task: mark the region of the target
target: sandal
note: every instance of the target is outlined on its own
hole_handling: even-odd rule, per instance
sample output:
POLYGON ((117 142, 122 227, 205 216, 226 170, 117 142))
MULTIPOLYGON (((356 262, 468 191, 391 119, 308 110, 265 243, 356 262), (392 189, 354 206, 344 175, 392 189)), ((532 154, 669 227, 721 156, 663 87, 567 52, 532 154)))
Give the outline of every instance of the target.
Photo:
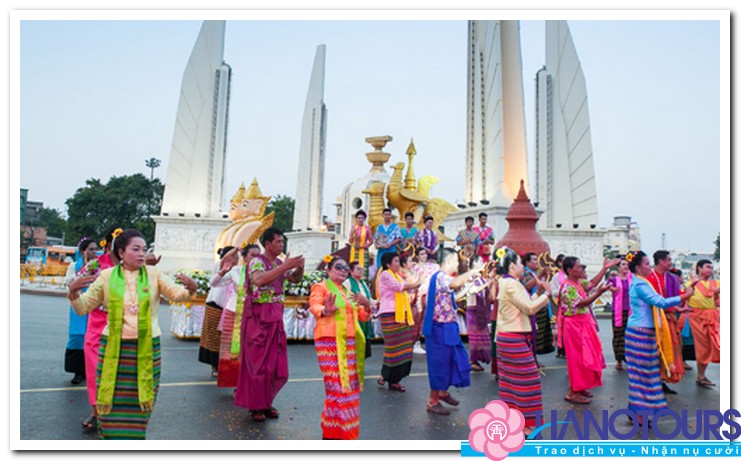
POLYGON ((405 387, 397 383, 395 384, 389 384, 389 389, 395 391, 401 392, 405 392, 405 387))
POLYGON ((687 370, 692 370, 693 368, 692 366, 686 363, 684 365, 684 369, 687 370))
POLYGON ((621 371, 624 370, 624 369, 621 363, 617 363, 615 366, 615 370, 621 371))
POLYGON ((590 391, 586 390, 582 390, 584 391, 578 391, 578 395, 579 394, 583 396, 588 398, 592 398, 593 396, 593 395, 590 391))
POLYGON ((271 407, 268 409, 263 411, 264 415, 268 418, 272 419, 276 419, 279 418, 279 413, 277 409, 273 407, 271 407))
POLYGON ((483 372, 484 370, 484 368, 480 365, 477 363, 471 363, 471 370, 475 372, 483 372))
POLYGON ((439 402, 434 405, 428 405, 427 408, 427 412, 428 412, 440 415, 448 415, 451 413, 450 412, 447 408, 443 407, 439 402))
POLYGON ((377 381, 377 384, 380 386, 385 386, 385 380, 383 378, 379 378, 377 381))
POLYGON ((710 380, 705 377, 702 378, 695 381, 697 385, 702 387, 709 388, 716 386, 716 384, 710 381, 710 380))
POLYGON ((582 395, 578 394, 567 394, 564 399, 572 403, 579 404, 588 404, 591 402, 589 399, 582 395))
POLYGON ((253 411, 251 412, 250 412, 252 419, 257 422, 263 422, 267 419, 263 411, 253 411))
POLYGON ((95 430, 97 430, 97 417, 94 415, 90 415, 81 422, 82 428, 83 428, 85 432, 91 432, 95 430))
POLYGON ((449 404, 450 405, 454 406, 458 406, 460 402, 454 398, 449 394, 448 394, 444 396, 438 396, 439 400, 449 404))

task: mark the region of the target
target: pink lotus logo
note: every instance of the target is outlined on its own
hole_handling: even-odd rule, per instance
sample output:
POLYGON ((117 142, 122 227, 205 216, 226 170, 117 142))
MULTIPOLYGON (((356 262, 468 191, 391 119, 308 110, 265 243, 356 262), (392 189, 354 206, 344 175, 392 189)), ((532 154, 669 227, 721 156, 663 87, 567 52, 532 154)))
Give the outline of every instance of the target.
POLYGON ((474 450, 484 453, 490 460, 499 461, 504 459, 511 453, 520 450, 524 444, 525 437, 522 431, 525 424, 525 418, 519 410, 509 408, 507 404, 500 400, 492 400, 486 406, 471 413, 468 423, 471 430, 468 441, 474 450))

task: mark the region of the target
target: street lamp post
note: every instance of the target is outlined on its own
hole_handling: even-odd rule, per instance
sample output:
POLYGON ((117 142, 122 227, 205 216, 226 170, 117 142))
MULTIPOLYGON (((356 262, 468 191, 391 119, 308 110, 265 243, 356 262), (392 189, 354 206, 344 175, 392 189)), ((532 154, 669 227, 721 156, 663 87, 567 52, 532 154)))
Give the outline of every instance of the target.
POLYGON ((151 169, 150 180, 150 181, 153 180, 153 175, 154 169, 160 166, 161 162, 159 159, 152 157, 152 158, 145 160, 145 165, 149 168, 151 169))

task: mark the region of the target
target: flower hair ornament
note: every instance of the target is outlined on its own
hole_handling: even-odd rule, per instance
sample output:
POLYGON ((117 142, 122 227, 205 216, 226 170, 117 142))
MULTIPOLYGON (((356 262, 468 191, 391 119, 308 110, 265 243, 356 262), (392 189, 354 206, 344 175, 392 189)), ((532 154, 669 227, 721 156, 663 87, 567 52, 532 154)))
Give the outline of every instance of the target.
POLYGON ((498 249, 497 249, 495 253, 495 257, 496 261, 500 261, 506 256, 507 250, 508 248, 505 246, 503 246, 498 249))
POLYGON ((114 230, 112 234, 112 240, 114 240, 124 231, 120 228, 118 228, 114 230))
POLYGON ((105 239, 103 239, 99 241, 99 247, 101 248, 105 248, 107 244, 107 240, 105 239))
POLYGON ((331 254, 324 255, 323 262, 328 265, 330 263, 331 263, 334 258, 335 257, 331 254))
POLYGON ((93 240, 91 237, 87 236, 83 236, 77 243, 78 248, 85 240, 90 240, 88 241, 93 242, 93 240))
POLYGON ((245 247, 249 244, 247 243, 249 242, 245 241, 241 244, 240 248, 241 246, 241 249, 247 248, 245 247))
POLYGON ((635 253, 633 252, 628 252, 625 257, 625 259, 629 264, 634 259, 635 255, 635 253))

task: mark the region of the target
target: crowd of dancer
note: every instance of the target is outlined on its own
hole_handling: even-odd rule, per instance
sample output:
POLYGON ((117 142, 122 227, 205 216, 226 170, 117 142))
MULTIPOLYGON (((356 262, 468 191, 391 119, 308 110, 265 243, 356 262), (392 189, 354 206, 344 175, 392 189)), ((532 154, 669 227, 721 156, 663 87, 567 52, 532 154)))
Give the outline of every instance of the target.
MULTIPOLYGON (((578 257, 559 255, 557 272, 538 266, 537 254, 519 254, 505 246, 493 251, 494 235, 483 212, 475 228, 471 217, 455 239, 458 252, 445 247, 431 217, 424 217, 424 229, 416 229, 413 214, 406 215, 404 229, 392 221, 391 209, 383 212, 384 221, 372 236, 363 211, 356 213, 357 224, 350 231, 350 258, 329 255, 323 260, 327 278, 311 287, 309 310, 315 319, 314 344, 325 387, 325 400, 320 419, 323 439, 357 439, 360 431, 360 399, 366 372, 365 359, 371 356, 372 319, 379 320, 383 338, 383 359, 377 383, 393 392, 406 392, 402 380, 410 375, 414 354, 425 354, 430 392, 425 410, 433 415, 450 415, 448 407, 460 405, 448 389, 470 386, 472 372, 484 372, 489 363, 499 386, 498 398, 524 413, 526 434, 530 434, 543 407, 539 355, 556 352, 566 360, 569 386, 564 398, 574 404, 589 404, 593 389, 602 386, 602 372, 606 365, 592 303, 606 292, 612 292, 613 349, 617 371, 628 369, 628 408, 636 412, 639 424, 667 406, 665 396, 690 368, 682 349, 687 337, 693 338, 698 386, 715 387, 704 374, 709 363, 719 363, 719 282, 712 279, 712 262, 703 259, 686 283, 673 271, 668 251, 656 251, 653 266, 647 255, 639 250, 605 262, 590 280, 578 257), (465 315, 468 351, 461 338, 458 315, 465 315), (369 249, 376 248, 376 264, 369 249)), ((178 273, 179 284, 157 270, 139 231, 118 229, 100 243, 105 255, 95 258, 96 244, 91 238, 79 241, 80 260, 68 274, 69 298, 72 307, 66 369, 86 379, 92 414, 82 422, 86 428, 99 430, 101 438, 144 438, 158 389, 161 359, 157 310, 160 295, 177 302, 193 299, 196 282, 178 273), (79 361, 81 347, 84 366, 79 361)), ((286 335, 283 322, 285 280, 300 282, 304 271, 303 256, 284 256, 284 234, 272 227, 261 235, 262 253, 257 245, 220 248, 205 311, 198 360, 210 365, 219 387, 234 387, 235 405, 246 409, 256 423, 280 417, 273 400, 289 378, 286 335)))

